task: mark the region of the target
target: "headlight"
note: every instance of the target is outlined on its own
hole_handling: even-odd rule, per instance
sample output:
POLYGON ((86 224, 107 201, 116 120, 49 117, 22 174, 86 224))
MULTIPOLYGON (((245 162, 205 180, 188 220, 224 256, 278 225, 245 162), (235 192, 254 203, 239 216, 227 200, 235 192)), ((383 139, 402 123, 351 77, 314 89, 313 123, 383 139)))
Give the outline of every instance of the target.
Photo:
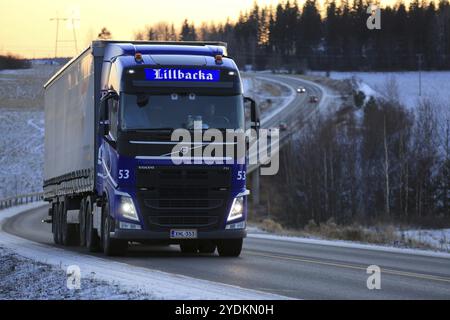
POLYGON ((244 209, 244 197, 238 197, 234 199, 230 212, 228 216, 227 222, 229 222, 237 219, 242 218, 244 209))
POLYGON ((122 216, 125 218, 137 221, 139 221, 139 219, 133 202, 131 198, 123 196, 122 195, 119 209, 122 216))

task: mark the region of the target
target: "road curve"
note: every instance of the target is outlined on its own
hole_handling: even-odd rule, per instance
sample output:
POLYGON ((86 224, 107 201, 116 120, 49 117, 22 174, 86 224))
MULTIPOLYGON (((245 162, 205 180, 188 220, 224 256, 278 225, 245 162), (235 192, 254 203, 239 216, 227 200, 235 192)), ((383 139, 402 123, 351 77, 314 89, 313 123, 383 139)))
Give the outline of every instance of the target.
MULTIPOLYGON (((177 246, 162 247, 140 246, 133 246, 125 257, 104 257, 100 254, 93 255, 133 265, 242 287, 302 299, 450 299, 450 259, 416 254, 387 252, 383 251, 291 242, 287 241, 254 238, 250 236, 244 242, 244 247, 240 258, 222 258, 215 255, 191 255, 181 254, 177 246), (372 264, 381 267, 381 290, 369 290, 366 285, 368 276, 365 269, 372 264)), ((10 217, 3 225, 3 231, 49 246, 54 246, 49 225, 40 222, 47 214, 47 206, 10 217)), ((289 108, 280 117, 287 120, 291 119, 295 114, 304 113, 312 106, 304 105, 306 97, 296 97, 289 108)), ((311 84, 292 78, 283 78, 269 75, 291 86, 302 85, 316 92, 315 95, 322 97, 320 88, 311 88, 311 84)), ((81 248, 64 248, 87 255, 92 255, 81 248)), ((278 120, 274 120, 270 125, 274 125, 278 120)))

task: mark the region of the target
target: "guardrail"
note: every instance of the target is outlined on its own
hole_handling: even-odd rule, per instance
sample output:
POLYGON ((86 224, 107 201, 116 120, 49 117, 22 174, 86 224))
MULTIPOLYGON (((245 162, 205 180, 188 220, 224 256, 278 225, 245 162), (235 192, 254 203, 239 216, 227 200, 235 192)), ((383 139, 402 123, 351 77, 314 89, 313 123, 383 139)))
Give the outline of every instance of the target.
POLYGON ((44 193, 42 192, 36 192, 38 193, 33 193, 15 196, 0 200, 0 209, 3 209, 11 207, 18 205, 25 204, 33 202, 41 201, 43 198, 44 193))

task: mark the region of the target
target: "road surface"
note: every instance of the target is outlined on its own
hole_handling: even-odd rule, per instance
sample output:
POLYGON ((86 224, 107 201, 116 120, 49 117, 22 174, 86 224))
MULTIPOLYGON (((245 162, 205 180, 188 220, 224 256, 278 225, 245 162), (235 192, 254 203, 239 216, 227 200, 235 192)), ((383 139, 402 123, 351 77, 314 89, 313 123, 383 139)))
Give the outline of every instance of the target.
MULTIPOLYGON (((183 275, 301 299, 450 299, 450 259, 406 253, 397 253, 374 250, 333 246, 254 238, 250 235, 244 242, 244 247, 240 258, 222 258, 215 255, 187 255, 180 252, 178 246, 155 247, 147 246, 132 246, 125 257, 105 257, 101 254, 91 254, 80 248, 65 248, 84 255, 93 255, 126 263, 131 265, 183 275), (378 265, 381 269, 381 290, 369 290, 366 283, 368 276, 366 270, 369 265, 378 265)), ((7 220, 3 227, 3 231, 49 246, 54 246, 50 226, 40 222, 48 214, 45 206, 15 216, 7 220)), ((275 117, 268 125, 273 125, 278 121, 294 121, 293 116, 302 114, 306 117, 315 108, 307 103, 307 96, 298 94, 284 115, 275 117)), ((281 77, 278 79, 294 87, 302 85, 322 99, 321 89, 293 79, 281 77)))

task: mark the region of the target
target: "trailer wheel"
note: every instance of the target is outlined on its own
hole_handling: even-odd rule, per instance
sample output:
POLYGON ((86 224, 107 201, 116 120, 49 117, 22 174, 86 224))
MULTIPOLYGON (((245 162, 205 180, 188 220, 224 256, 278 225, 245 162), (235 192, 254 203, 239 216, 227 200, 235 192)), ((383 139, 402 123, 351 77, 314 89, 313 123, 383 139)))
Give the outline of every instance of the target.
POLYGON ((86 247, 88 248, 89 252, 96 252, 100 251, 100 239, 98 236, 97 231, 93 227, 92 201, 92 198, 88 197, 85 202, 86 218, 86 247))
POLYGON ((216 249, 216 245, 213 241, 209 240, 201 240, 198 245, 198 249, 200 253, 210 254, 214 253, 216 249))
POLYGON ((86 199, 84 198, 83 197, 80 203, 79 218, 79 237, 80 239, 79 244, 81 247, 85 247, 86 245, 86 207, 86 199))
POLYGON ((180 244, 180 248, 182 253, 189 253, 187 254, 197 253, 199 248, 198 245, 197 241, 193 240, 185 240, 187 241, 182 241, 180 244))
POLYGON ((59 244, 59 230, 58 225, 59 217, 58 219, 59 213, 59 207, 58 203, 54 203, 52 206, 52 225, 53 239, 55 244, 59 244))
POLYGON ((57 230, 57 238, 58 242, 57 243, 61 245, 62 243, 63 245, 62 236, 62 212, 64 208, 64 202, 60 202, 58 203, 57 220, 56 228, 57 230))
POLYGON ((62 244, 65 246, 70 246, 77 245, 78 236, 78 232, 77 227, 75 224, 71 224, 67 223, 67 210, 68 204, 67 206, 68 201, 66 200, 63 204, 63 208, 61 214, 61 224, 60 222, 62 237, 61 235, 62 240, 62 244))
POLYGON ((104 254, 108 256, 121 256, 125 254, 127 250, 128 246, 128 242, 123 240, 113 239, 110 236, 110 232, 113 231, 113 221, 110 215, 108 201, 107 201, 103 208, 102 221, 102 241, 104 254))
POLYGON ((225 240, 220 240, 217 245, 218 251, 220 256, 225 257, 238 257, 240 254, 242 249, 243 239, 229 239, 225 240))

